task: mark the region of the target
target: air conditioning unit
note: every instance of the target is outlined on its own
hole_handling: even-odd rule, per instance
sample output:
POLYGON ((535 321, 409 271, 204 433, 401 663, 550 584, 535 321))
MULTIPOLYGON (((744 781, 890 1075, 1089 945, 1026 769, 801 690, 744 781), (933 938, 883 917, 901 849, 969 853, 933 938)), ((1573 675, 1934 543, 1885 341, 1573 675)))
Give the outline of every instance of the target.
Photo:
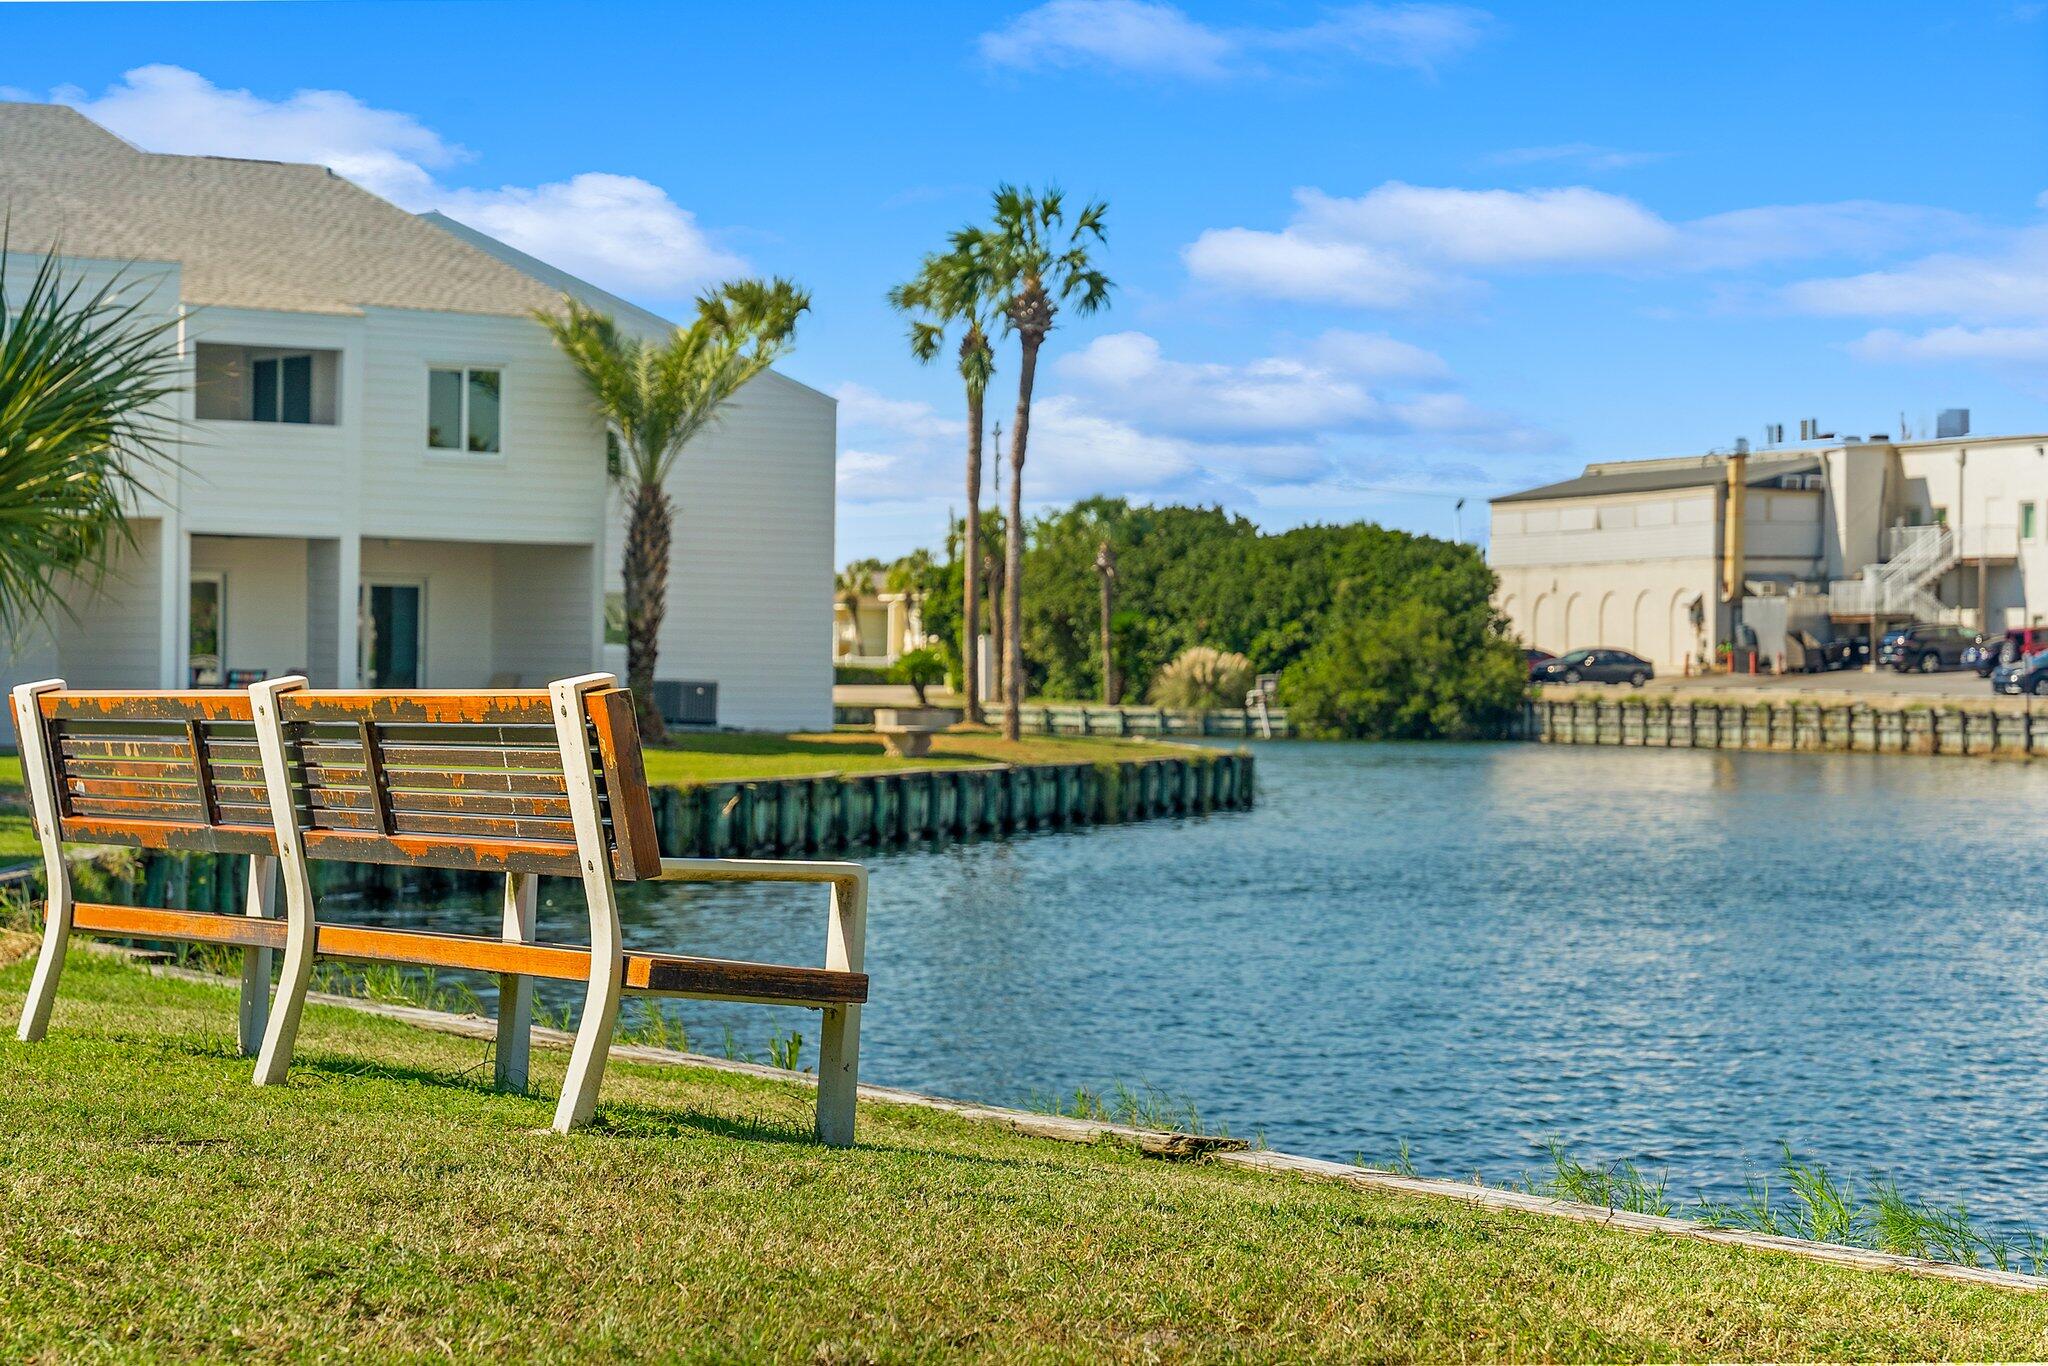
POLYGON ((654 699, 665 723, 672 725, 701 726, 709 727, 717 724, 718 684, 714 681, 685 681, 657 679, 654 684, 654 699))

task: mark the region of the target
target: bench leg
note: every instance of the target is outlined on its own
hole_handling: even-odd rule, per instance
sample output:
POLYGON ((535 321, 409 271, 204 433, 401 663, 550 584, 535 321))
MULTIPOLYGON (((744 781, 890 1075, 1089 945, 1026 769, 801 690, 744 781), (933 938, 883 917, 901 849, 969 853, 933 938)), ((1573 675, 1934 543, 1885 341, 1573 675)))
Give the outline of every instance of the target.
MULTIPOLYGON (((270 948, 244 948, 242 958, 238 1021, 238 1042, 241 1056, 254 1057, 259 1052, 268 1021, 271 980, 275 956, 270 948)), ((254 855, 251 859, 245 913, 250 917, 274 918, 276 914, 276 858, 268 855, 254 855)))
MULTIPOLYGON (((509 974, 499 976, 495 1082, 500 1089, 521 1093, 528 1091, 532 1014, 533 984, 529 977, 509 974)), ((530 942, 536 933, 538 876, 526 873, 513 873, 506 876, 503 901, 502 935, 507 941, 530 942)))
POLYGON ((823 1010, 818 1074, 817 1137, 822 1144, 837 1147, 850 1146, 854 1140, 857 1093, 860 1006, 825 1007, 823 1010))
POLYGON ((282 1085, 286 1079, 315 961, 316 910, 297 812, 292 803, 293 782, 289 749, 280 716, 278 694, 303 689, 307 681, 301 676, 288 676, 251 685, 252 713, 270 801, 285 897, 287 935, 282 967, 264 1031, 253 1081, 260 1086, 282 1085))
POLYGON ((68 885, 63 885, 60 890, 54 888, 47 905, 43 940, 17 1032, 20 1040, 26 1043, 38 1042, 44 1037, 65 962, 71 925, 71 897, 68 885))
POLYGON ((585 1004, 552 1127, 564 1133, 588 1121, 594 1111, 622 995, 623 948, 616 893, 594 776, 589 760, 590 749, 584 699, 589 692, 617 683, 611 674, 590 674, 554 682, 549 689, 590 919, 590 971, 585 1004))
POLYGON ((44 1037, 65 962, 72 922, 73 896, 67 864, 59 837, 49 740, 38 700, 41 693, 64 688, 61 679, 16 686, 11 697, 23 771, 38 839, 44 858, 47 895, 43 940, 17 1032, 22 1043, 37 1042, 44 1037))
MULTIPOLYGON (((822 1144, 838 1147, 849 1146, 854 1142, 858 1078, 860 1005, 827 1007, 822 1014, 817 1109, 817 1137, 822 1144)), ((854 972, 863 971, 867 892, 866 872, 861 870, 831 884, 825 966, 831 970, 854 972)))

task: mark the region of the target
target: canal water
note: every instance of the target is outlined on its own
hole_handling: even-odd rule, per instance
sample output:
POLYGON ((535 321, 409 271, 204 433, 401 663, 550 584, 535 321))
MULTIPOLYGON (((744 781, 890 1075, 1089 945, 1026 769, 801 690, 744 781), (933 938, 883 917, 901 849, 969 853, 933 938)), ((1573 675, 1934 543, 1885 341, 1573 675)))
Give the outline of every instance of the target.
MULTIPOLYGON (((1673 1196, 1731 1196, 1776 1161, 1781 1142, 1847 1176, 1890 1176, 1915 1197, 1957 1202, 2005 1232, 2048 1224, 2048 765, 1861 755, 1783 755, 1558 747, 1272 743, 1258 747, 1259 801, 1252 811, 874 856, 862 1076, 875 1082, 1011 1105, 1121 1082, 1193 1104, 1205 1122, 1295 1153, 1386 1161, 1406 1142, 1421 1173, 1504 1183, 1541 1170, 1550 1138, 1584 1159, 1627 1159, 1668 1174, 1673 1196)), ((636 889, 627 900, 628 944, 710 955, 820 962, 825 924, 817 888, 636 889)), ((668 1001, 696 1049, 757 1051, 776 1027, 807 1030, 804 1059, 815 1061, 815 1015, 764 1008, 668 1001)), ((542 910, 545 937, 581 937, 580 902, 557 895, 542 910)), ((496 907, 466 901, 419 917, 494 931, 496 907)))

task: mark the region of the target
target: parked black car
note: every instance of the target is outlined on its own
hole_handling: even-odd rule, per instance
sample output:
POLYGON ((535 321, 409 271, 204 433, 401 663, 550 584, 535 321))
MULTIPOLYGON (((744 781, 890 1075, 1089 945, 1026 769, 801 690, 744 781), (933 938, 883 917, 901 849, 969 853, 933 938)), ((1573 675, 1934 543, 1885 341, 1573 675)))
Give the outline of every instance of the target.
POLYGON ((1798 631, 1793 638, 1799 646, 1797 667, 1807 673, 1860 669, 1869 661, 1870 647, 1867 637, 1846 637, 1823 641, 1804 631, 1798 631))
POLYGON ((1587 682, 1627 683, 1640 688, 1654 676, 1654 668, 1648 661, 1628 652, 1610 649, 1581 649, 1569 653, 1532 669, 1532 681, 1574 683, 1587 682))
POLYGON ((1964 653, 1977 641, 1976 634, 1961 627, 1920 624, 1887 632, 1880 643, 1878 662, 1897 671, 1931 673, 1963 666, 1964 653))
POLYGON ((1539 668, 1556 658, 1552 653, 1538 648, 1524 647, 1523 652, 1526 665, 1533 680, 1539 668))
POLYGON ((2048 696, 2048 649, 1995 667, 1990 676, 1991 687, 1994 694, 2048 696))

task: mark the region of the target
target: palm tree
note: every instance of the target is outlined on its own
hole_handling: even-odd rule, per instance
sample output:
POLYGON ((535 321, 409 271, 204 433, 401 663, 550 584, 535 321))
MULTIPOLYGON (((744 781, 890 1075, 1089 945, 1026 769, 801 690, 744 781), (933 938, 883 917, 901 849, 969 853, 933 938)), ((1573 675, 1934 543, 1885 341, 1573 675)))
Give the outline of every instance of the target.
MULTIPOLYGON (((147 294, 120 275, 95 288, 62 280, 52 249, 13 297, 0 276, 0 628, 14 636, 63 604, 63 590, 78 579, 91 583, 104 574, 115 550, 131 541, 130 509, 145 490, 144 473, 176 463, 162 446, 169 429, 162 401, 182 386, 182 364, 174 317, 152 320, 139 311, 147 294)), ((7 242, 0 232, 0 263, 6 260, 7 242)))
POLYGON ((992 299, 1007 331, 1017 336, 1020 348, 1018 398, 1011 439, 1006 556, 1005 620, 1007 681, 1003 729, 1005 739, 1019 739, 1025 670, 1021 649, 1021 564, 1024 535, 1021 490, 1038 353, 1063 303, 1084 316, 1106 307, 1112 283, 1090 260, 1090 247, 1105 242, 1106 203, 1087 203, 1068 226, 1062 193, 1054 187, 1040 192, 1004 184, 995 191, 993 226, 956 233, 954 246, 974 263, 976 292, 992 299))
POLYGON ((924 364, 939 356, 947 329, 957 324, 962 328, 957 354, 967 400, 966 517, 964 523, 964 575, 961 656, 967 720, 978 723, 982 718, 978 691, 979 581, 979 503, 982 479, 984 399, 995 366, 989 338, 991 318, 988 299, 979 291, 980 276, 971 257, 957 244, 951 250, 926 256, 914 278, 889 290, 890 305, 913 316, 908 334, 913 355, 924 364))
POLYGON ((785 279, 730 281, 699 297, 697 319, 658 342, 621 336, 611 318, 565 296, 562 313, 536 313, 584 379, 614 444, 608 451, 608 469, 627 497, 628 517, 623 563, 626 605, 627 671, 643 740, 659 744, 667 735, 652 692, 659 633, 665 614, 674 509, 666 484, 685 446, 713 422, 727 400, 789 349, 799 316, 809 308, 809 295, 785 279))

